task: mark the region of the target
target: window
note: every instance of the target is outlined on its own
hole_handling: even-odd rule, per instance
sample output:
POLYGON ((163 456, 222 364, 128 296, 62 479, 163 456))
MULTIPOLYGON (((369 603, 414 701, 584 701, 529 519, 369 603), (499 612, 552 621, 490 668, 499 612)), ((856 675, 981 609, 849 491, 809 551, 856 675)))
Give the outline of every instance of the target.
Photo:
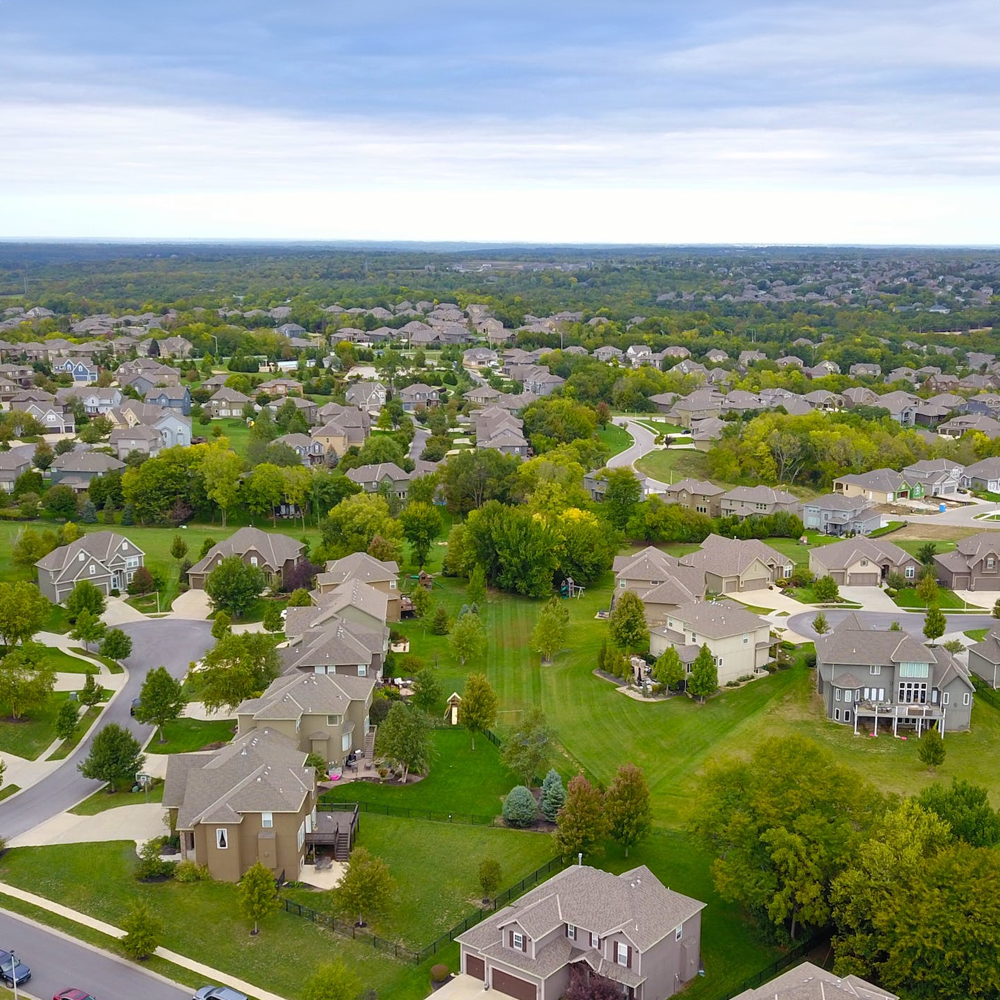
POLYGON ((342 715, 327 715, 327 725, 332 726, 341 726, 343 719, 342 715))
POLYGON ((722 667, 723 663, 723 658, 721 657, 716 657, 716 664, 718 667, 722 667))
POLYGON ((224 850, 228 848, 228 833, 226 829, 222 828, 216 828, 216 837, 217 849, 224 850))
POLYGON ((748 644, 749 640, 749 636, 748 634, 744 634, 742 639, 743 643, 744 644, 748 644))
POLYGON ((395 590, 397 587, 397 583, 395 580, 391 580, 389 584, 390 590, 395 590))
POLYGON ((905 662, 900 663, 899 677, 918 678, 926 678, 929 674, 929 663, 905 662))
POLYGON ((905 579, 913 579, 915 575, 915 568, 911 565, 905 567, 904 573, 905 579))
POLYGON ((840 710, 841 709, 837 708, 834 711, 834 717, 836 721, 840 721, 840 710))
POLYGON ((342 737, 342 751, 346 752, 351 750, 351 734, 345 733, 342 737))
POLYGON ((304 821, 300 825, 297 832, 297 846, 300 851, 303 847, 305 836, 305 825, 304 821))
POLYGON ((368 672, 366 664, 358 664, 358 677, 366 677, 368 672))
POLYGON ((868 565, 868 560, 864 558, 861 561, 861 566, 863 567, 867 567, 868 565))
POLYGON ((139 561, 138 557, 126 557, 126 569, 133 569, 139 567, 139 561))
POLYGON ((600 945, 600 940, 598 936, 591 932, 590 935, 590 943, 592 948, 598 949, 600 945))
POLYGON ((679 925, 675 930, 675 941, 679 941, 682 940, 683 934, 683 925, 679 925))
POLYGON ((620 942, 616 941, 614 946, 615 954, 615 962, 620 965, 624 966, 628 966, 628 946, 620 942))
POLYGON ((841 701, 842 697, 842 692, 839 688, 835 690, 835 701, 841 701))
POLYGON ((696 511, 700 513, 707 514, 708 510, 707 507, 703 506, 696 506, 696 511))
POLYGON ((93 563, 89 567, 89 575, 95 575, 96 573, 96 567, 93 563))
MULTIPOLYGON (((942 696, 942 704, 946 706, 950 703, 950 692, 944 692, 942 696)), ((936 696, 937 692, 935 690, 934 695, 936 696)))
POLYGON ((971 694, 967 692, 963 694, 963 706, 968 707, 971 703, 971 694))
POLYGON ((81 552, 78 553, 78 561, 84 561, 85 557, 85 553, 81 551, 81 552))
POLYGON ((258 560, 257 556, 250 556, 250 563, 251 567, 258 567, 258 560))
POLYGON ((572 940, 576 940, 577 934, 575 925, 567 924, 566 931, 566 937, 572 940))
POLYGON ((623 590, 626 586, 626 582, 624 579, 620 581, 619 586, 623 590))
POLYGON ((850 722, 851 720, 851 713, 850 711, 845 709, 844 714, 844 721, 846 722, 850 722))
POLYGON ((262 828, 267 829, 273 828, 273 812, 262 812, 261 817, 261 822, 262 828))
POLYGON ((512 932, 511 939, 512 945, 515 949, 522 950, 524 949, 524 935, 518 932, 512 932))
POLYGON ((870 665, 869 671, 871 676, 879 676, 881 668, 880 665, 870 665))
POLYGON ((926 691, 927 687, 926 683, 909 682, 900 682, 898 688, 898 702, 905 704, 922 704, 926 703, 926 691))
POLYGON ((852 701, 854 692, 851 690, 844 690, 844 701, 848 703, 852 701))

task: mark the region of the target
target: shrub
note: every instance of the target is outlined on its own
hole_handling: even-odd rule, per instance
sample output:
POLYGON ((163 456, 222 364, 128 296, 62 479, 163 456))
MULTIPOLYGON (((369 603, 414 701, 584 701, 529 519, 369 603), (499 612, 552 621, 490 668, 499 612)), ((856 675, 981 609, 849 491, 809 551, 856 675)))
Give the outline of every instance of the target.
POLYGON ((537 817, 537 806, 533 795, 527 787, 520 785, 513 788, 504 801, 502 811, 503 819, 511 826, 522 828, 532 825, 537 817))
POLYGON ((448 966, 443 963, 439 963, 432 966, 430 973, 432 982, 437 983, 445 982, 450 974, 448 966))
POLYGON ((160 857, 160 851, 163 845, 162 838, 155 838, 144 843, 139 851, 139 859, 134 872, 136 879, 143 881, 166 877, 170 877, 174 874, 175 862, 163 861, 160 857))
POLYGON ((133 596, 148 594, 156 590, 156 583, 151 571, 142 565, 135 572, 127 588, 128 593, 133 596))
POLYGON ((435 635, 447 635, 450 629, 450 623, 448 614, 446 608, 442 605, 438 605, 433 616, 430 632, 435 635))
POLYGON ((207 881, 211 880, 211 875, 207 866, 201 865, 192 860, 188 859, 180 862, 175 866, 174 877, 177 882, 187 884, 202 881, 207 881))

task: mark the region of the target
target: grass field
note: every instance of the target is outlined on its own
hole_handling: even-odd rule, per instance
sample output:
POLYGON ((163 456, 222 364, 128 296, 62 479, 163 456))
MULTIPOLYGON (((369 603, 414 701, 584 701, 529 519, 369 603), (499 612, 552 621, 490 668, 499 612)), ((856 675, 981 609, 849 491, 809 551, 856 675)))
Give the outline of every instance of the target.
MULTIPOLYGON (((72 814, 85 816, 94 815, 122 806, 136 804, 142 804, 146 802, 146 792, 116 791, 109 794, 105 789, 101 789, 69 810, 72 814)), ((164 785, 162 781, 150 787, 149 796, 149 802, 158 802, 162 801, 164 785)))
MULTIPOLYGON (((636 461, 635 468, 646 475, 659 481, 669 483, 687 477, 705 480, 709 478, 708 456, 703 451, 688 449, 665 449, 651 452, 636 461)), ((730 489, 734 484, 718 482, 724 489, 730 489)))
POLYGON ((632 436, 623 428, 610 422, 603 428, 599 428, 596 433, 599 440, 610 449, 609 458, 617 455, 632 445, 633 441, 632 436))
POLYGON ((77 652, 90 657, 103 663, 111 673, 116 674, 123 673, 123 668, 118 662, 94 652, 88 652, 82 647, 69 647, 72 651, 77 652))
POLYGON ((163 728, 166 742, 161 744, 156 733, 144 749, 146 753, 159 754, 181 753, 198 751, 213 743, 225 743, 232 739, 235 729, 235 721, 225 720, 201 720, 181 718, 166 724, 163 728))
POLYGON ((0 752, 7 752, 23 758, 34 760, 56 740, 55 723, 62 703, 67 700, 69 692, 53 692, 42 708, 16 722, 11 719, 8 707, 0 703, 0 752))
MULTIPOLYGON (((49 648, 46 653, 46 661, 56 672, 85 674, 89 671, 100 673, 100 664, 86 661, 55 648, 49 648)), ((81 653, 85 651, 81 647, 81 653)))
MULTIPOLYGON (((950 589, 939 586, 934 603, 938 604, 940 608, 947 610, 978 609, 985 610, 976 605, 964 601, 960 598, 950 589)), ((895 602, 900 608, 917 608, 922 609, 928 606, 918 595, 915 588, 904 588, 898 592, 895 602)))
POLYGON ((976 642, 982 641, 989 633, 991 629, 973 629, 964 631, 965 635, 976 642))

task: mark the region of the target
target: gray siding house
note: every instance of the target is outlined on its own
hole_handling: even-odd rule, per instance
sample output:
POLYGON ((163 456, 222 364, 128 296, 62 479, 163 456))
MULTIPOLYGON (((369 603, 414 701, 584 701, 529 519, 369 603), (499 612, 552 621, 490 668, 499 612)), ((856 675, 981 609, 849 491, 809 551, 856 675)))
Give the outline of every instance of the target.
POLYGON ((144 552, 128 539, 114 532, 102 531, 86 535, 68 545, 55 549, 37 562, 38 584, 41 593, 54 603, 62 603, 79 580, 87 580, 107 595, 113 590, 124 591, 135 572, 144 562, 144 552))
POLYGON ((873 503, 865 497, 840 494, 828 494, 803 503, 802 510, 802 519, 805 528, 819 531, 827 535, 838 536, 853 534, 867 535, 881 526, 881 515, 876 511, 873 503))
POLYGON ((1000 590, 1000 532, 982 532, 960 540, 953 551, 936 555, 934 559, 938 580, 941 584, 954 590, 1000 590))
POLYGON ((968 647, 968 661, 970 671, 980 677, 993 689, 997 689, 1000 684, 1000 635, 994 630, 981 641, 968 647))
POLYGON ((53 485, 64 484, 78 490, 86 489, 92 479, 110 472, 124 469, 124 463, 115 458, 101 453, 89 451, 81 452, 75 451, 56 457, 50 468, 50 477, 53 485))

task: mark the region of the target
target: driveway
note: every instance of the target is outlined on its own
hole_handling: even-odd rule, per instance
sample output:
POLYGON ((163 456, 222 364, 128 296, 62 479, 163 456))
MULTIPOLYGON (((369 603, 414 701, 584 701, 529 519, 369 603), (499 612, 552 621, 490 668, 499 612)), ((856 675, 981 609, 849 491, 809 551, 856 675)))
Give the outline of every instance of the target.
POLYGON ((211 602, 206 591, 202 589, 192 588, 176 597, 173 602, 169 617, 175 619, 183 619, 205 621, 212 610, 211 602))
POLYGON ((102 616, 102 620, 110 627, 120 627, 125 624, 146 621, 147 617, 141 612, 126 603, 125 598, 108 598, 105 612, 102 616))
POLYGON ((166 813, 161 803, 142 803, 121 806, 90 816, 80 816, 67 812, 55 816, 9 841, 9 847, 44 846, 66 844, 116 841, 130 839, 142 844, 155 837, 167 835, 168 827, 165 821, 166 813))
MULTIPOLYGON (((129 673, 124 686, 111 701, 100 724, 115 722, 131 730, 143 746, 153 733, 153 727, 138 724, 130 716, 131 700, 138 696, 148 670, 163 665, 178 679, 183 678, 191 661, 200 659, 213 643, 209 623, 167 619, 145 619, 140 622, 128 623, 121 626, 133 639, 133 655, 123 662, 129 673)), ((81 777, 76 765, 88 755, 95 731, 95 726, 76 750, 62 765, 32 786, 0 803, 0 829, 5 837, 12 838, 25 833, 47 820, 63 812, 102 787, 102 783, 81 777)))
MULTIPOLYGON (((862 622, 876 629, 887 630, 894 621, 898 621, 902 630, 916 636, 923 642, 924 613, 908 613, 898 608, 895 613, 883 612, 836 610, 825 610, 824 614, 830 627, 834 628, 850 614, 856 614, 862 622)), ((951 632, 994 627, 998 621, 988 614, 949 614, 945 611, 948 622, 947 632, 951 632)), ((810 612, 789 617, 786 621, 789 628, 812 641, 818 636, 812 627, 812 620, 816 617, 817 611, 810 612)))

